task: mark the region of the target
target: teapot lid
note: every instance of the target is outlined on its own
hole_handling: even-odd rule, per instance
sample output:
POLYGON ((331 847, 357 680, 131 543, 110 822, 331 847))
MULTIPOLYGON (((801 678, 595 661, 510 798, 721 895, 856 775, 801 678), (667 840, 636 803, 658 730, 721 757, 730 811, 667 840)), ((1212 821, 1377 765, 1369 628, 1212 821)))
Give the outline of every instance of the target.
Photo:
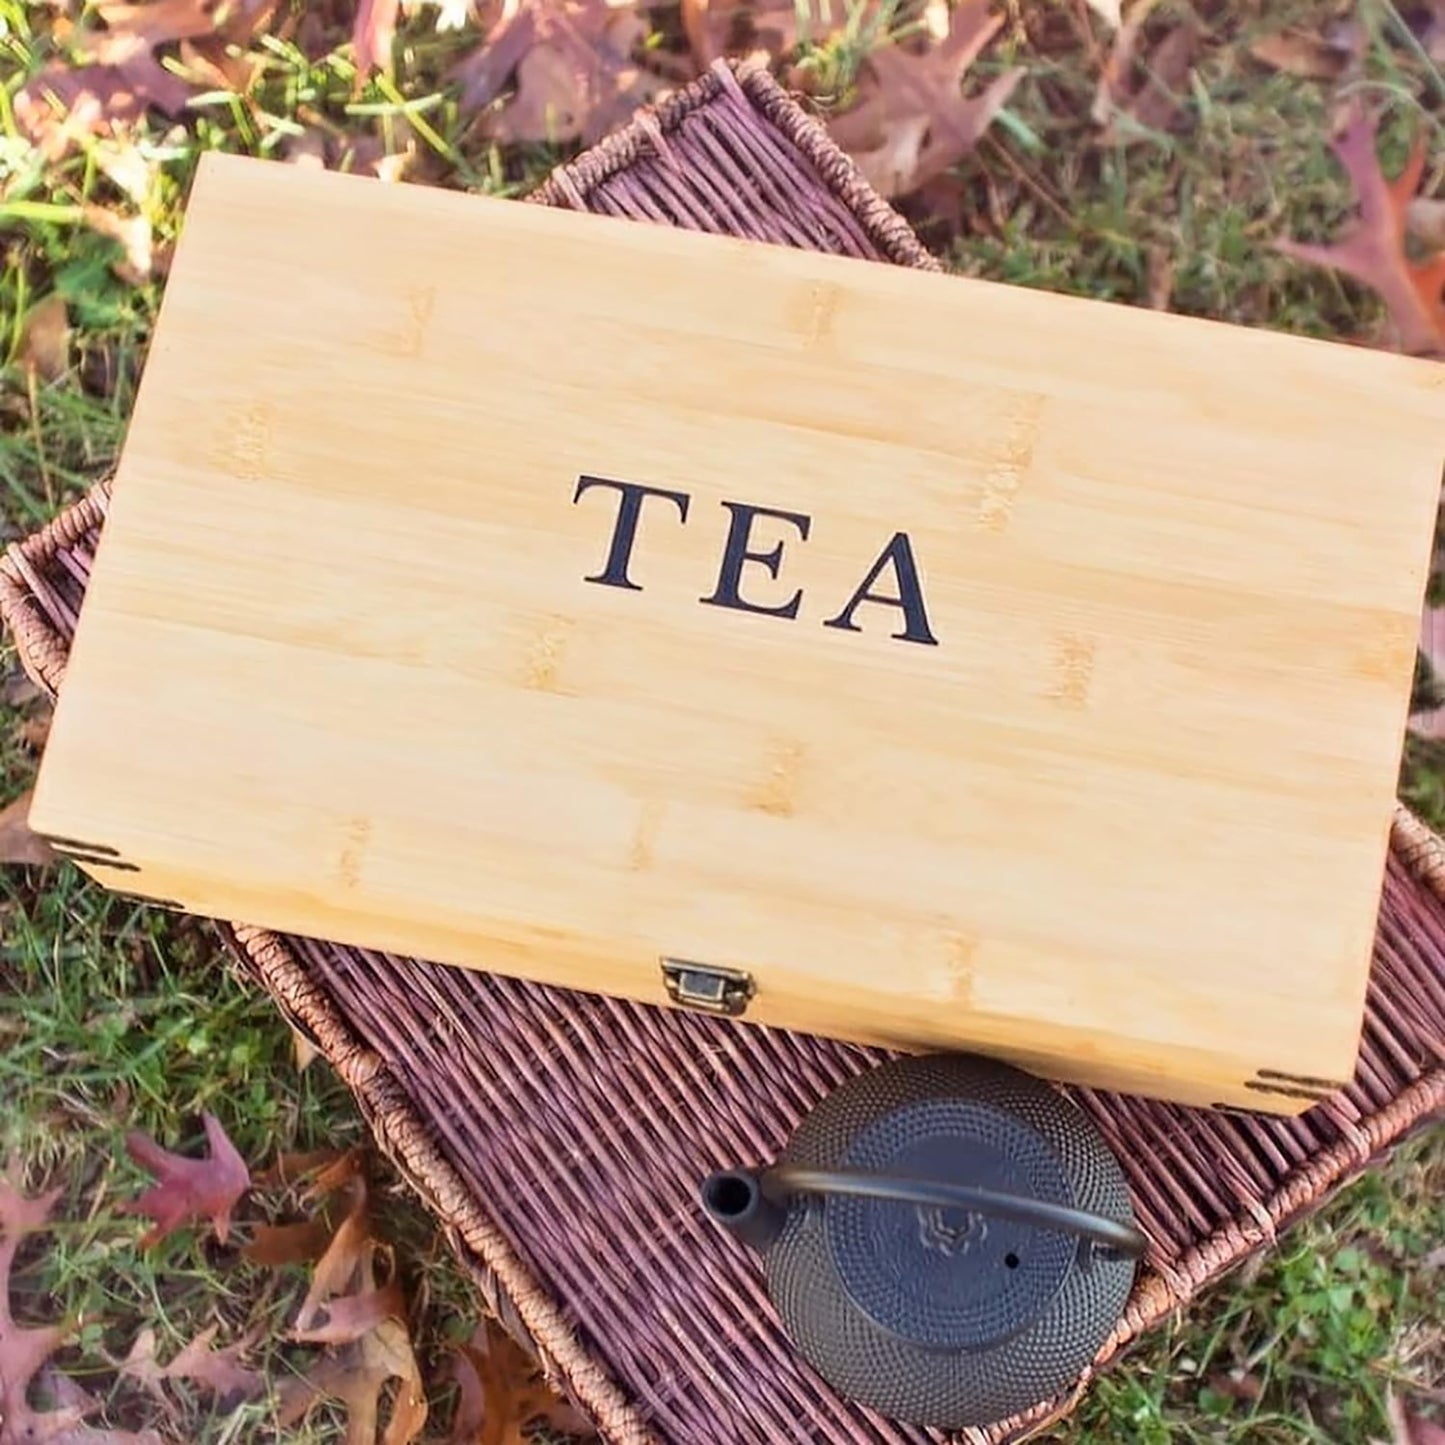
MULTIPOLYGON (((1047 1307, 1073 1268, 1078 1242, 1073 1236, 1022 1222, 940 1205, 909 1205, 892 1199, 845 1197, 830 1198, 822 1205, 823 1229, 831 1259, 852 1302, 895 1337, 927 1348, 976 1349, 1010 1337, 1047 1307)), ((941 1096, 906 1104, 863 1126, 845 1147, 840 1164, 876 1174, 980 1187, 999 1193, 1072 1206, 1073 1196, 1062 1165, 1043 1137, 1023 1120, 975 1100, 941 1096)))

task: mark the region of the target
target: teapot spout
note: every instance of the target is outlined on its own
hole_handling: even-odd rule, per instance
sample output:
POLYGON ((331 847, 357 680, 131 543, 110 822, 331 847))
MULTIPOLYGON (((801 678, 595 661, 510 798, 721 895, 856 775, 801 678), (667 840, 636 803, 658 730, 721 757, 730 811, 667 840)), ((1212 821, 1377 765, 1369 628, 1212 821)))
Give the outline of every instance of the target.
POLYGON ((746 1170, 727 1170, 712 1174, 702 1183, 701 1202, 706 1213, 717 1223, 728 1230, 741 1242, 761 1253, 766 1252, 780 1234, 786 1215, 785 1207, 765 1193, 761 1174, 746 1170))

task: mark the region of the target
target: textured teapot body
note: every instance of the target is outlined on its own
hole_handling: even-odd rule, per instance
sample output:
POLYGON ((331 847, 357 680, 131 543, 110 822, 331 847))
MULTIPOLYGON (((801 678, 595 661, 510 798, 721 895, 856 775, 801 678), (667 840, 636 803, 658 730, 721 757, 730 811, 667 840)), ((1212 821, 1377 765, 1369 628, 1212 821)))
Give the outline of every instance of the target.
POLYGON ((759 1176, 737 1171, 715 1176, 703 1188, 708 1212, 761 1253, 769 1291, 787 1333, 805 1357, 840 1391, 893 1417, 949 1429, 1003 1419, 1057 1394, 1089 1363, 1120 1316, 1134 1278, 1133 1254, 1141 1247, 1122 1170, 1098 1133, 1075 1106, 1043 1081, 991 1060, 961 1054, 898 1059, 846 1083, 803 1120, 777 1163, 759 1176))

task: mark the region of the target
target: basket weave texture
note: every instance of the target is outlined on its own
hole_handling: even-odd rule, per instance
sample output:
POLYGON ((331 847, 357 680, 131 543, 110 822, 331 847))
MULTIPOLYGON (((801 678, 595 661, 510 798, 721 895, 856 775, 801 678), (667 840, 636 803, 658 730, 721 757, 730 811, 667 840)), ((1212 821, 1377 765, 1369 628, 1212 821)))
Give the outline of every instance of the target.
MULTIPOLYGON (((219 925, 240 959, 290 1021, 312 1037, 355 1094, 379 1143, 441 1222, 488 1303, 617 1445, 760 1445, 825 1441, 858 1445, 995 1445, 1032 1434, 1071 1408, 1095 1370, 1363 1168, 1445 1103, 1445 844, 1401 807, 1385 875, 1362 1049, 1354 1083, 1296 1120, 1206 1111, 1087 1091, 1071 1090, 1121 1157, 1151 1250, 1124 1317, 1095 1364, 1068 1394, 1008 1423, 949 1436, 888 1422, 838 1396, 803 1364, 781 1334, 754 1260, 699 1216, 697 1181, 711 1169, 772 1159, 806 1111, 846 1078, 886 1057, 881 1051, 572 992, 230 924, 219 925)), ((553 175, 533 200, 922 267, 936 265, 902 221, 765 73, 719 66, 691 88, 553 175)), ((103 486, 0 560, 0 611, 33 678, 57 691, 107 506, 103 486)))

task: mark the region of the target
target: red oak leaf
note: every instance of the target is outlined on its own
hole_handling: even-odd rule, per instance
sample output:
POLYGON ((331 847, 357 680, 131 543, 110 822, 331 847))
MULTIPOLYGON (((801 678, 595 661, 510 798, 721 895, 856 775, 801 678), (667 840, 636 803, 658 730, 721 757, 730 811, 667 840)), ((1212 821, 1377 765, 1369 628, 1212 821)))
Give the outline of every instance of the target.
POLYGON ((1375 290, 1386 304, 1403 350, 1420 354, 1445 354, 1445 251, 1420 264, 1409 260, 1405 247, 1407 209, 1420 181, 1426 157, 1424 140, 1417 140, 1402 172, 1393 182, 1385 179, 1376 153, 1376 120, 1356 97, 1345 111, 1345 122, 1331 145, 1355 188, 1359 215, 1333 245, 1315 245, 1284 238, 1275 244, 1283 253, 1304 261, 1342 271, 1375 290))
POLYGON ((850 154, 862 173, 883 196, 891 198, 908 194, 944 174, 971 152, 1011 95, 1025 72, 1015 68, 997 77, 976 96, 966 97, 960 91, 965 73, 1005 21, 1002 15, 990 15, 990 0, 967 0, 954 11, 948 36, 936 46, 919 54, 890 43, 869 55, 859 76, 857 103, 829 123, 833 140, 850 154))
POLYGON ((211 1156, 201 1159, 186 1158, 164 1149, 139 1130, 128 1135, 125 1146, 133 1159, 157 1177, 157 1183, 137 1199, 121 1206, 121 1212, 149 1216, 156 1223, 141 1239, 142 1246, 155 1243, 187 1222, 209 1217, 221 1242, 228 1238, 231 1211, 251 1184, 246 1164, 214 1116, 207 1113, 203 1118, 211 1156))

